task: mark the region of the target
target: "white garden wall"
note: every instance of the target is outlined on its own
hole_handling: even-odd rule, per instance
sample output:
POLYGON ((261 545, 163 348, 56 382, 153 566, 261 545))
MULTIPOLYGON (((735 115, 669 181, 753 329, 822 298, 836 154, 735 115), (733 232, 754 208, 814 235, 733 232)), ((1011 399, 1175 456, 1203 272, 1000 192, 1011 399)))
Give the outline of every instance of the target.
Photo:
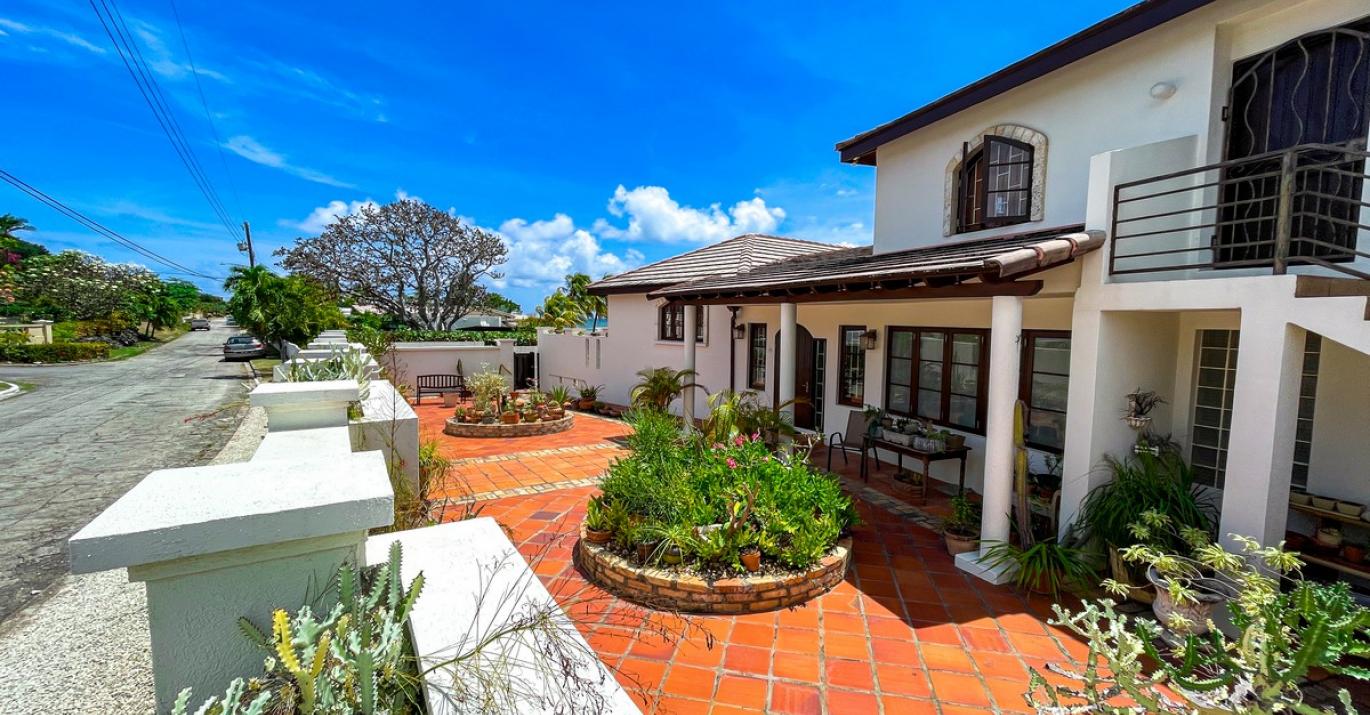
POLYGON ((515 340, 497 340, 495 347, 477 343, 425 342, 396 343, 382 362, 384 366, 390 369, 396 383, 405 387, 413 395, 417 376, 432 374, 456 374, 460 362, 461 373, 468 377, 482 371, 484 365, 490 370, 512 376, 514 366, 515 340))

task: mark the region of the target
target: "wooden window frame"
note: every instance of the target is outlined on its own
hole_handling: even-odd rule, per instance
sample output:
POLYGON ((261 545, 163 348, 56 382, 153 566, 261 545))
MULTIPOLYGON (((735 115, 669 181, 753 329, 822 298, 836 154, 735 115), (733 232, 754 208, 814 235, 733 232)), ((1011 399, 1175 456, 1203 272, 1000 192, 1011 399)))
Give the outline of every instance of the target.
POLYGON ((956 212, 956 233, 964 233, 1030 222, 1032 213, 1032 203, 1033 169, 1036 159, 1034 147, 1028 143, 996 135, 986 135, 979 146, 972 151, 967 144, 963 144, 961 164, 957 171, 956 212), (990 145, 995 143, 1004 144, 1026 151, 1027 161, 999 163, 992 166, 1026 165, 1026 182, 1023 188, 989 191, 990 145), (986 217, 991 193, 1016 193, 1020 191, 1026 194, 1023 213, 990 219, 986 217), (972 211, 978 206, 982 218, 975 222, 972 211), (977 184, 973 178, 973 173, 978 170, 982 179, 977 184))
POLYGON ((766 383, 766 366, 765 357, 768 325, 764 323, 749 323, 747 337, 747 376, 749 388, 760 390, 765 389, 766 383), (757 366, 756 355, 757 350, 756 339, 759 334, 761 340, 759 372, 753 373, 757 366))
POLYGON ((990 330, 975 328, 954 328, 915 326, 886 326, 886 337, 884 391, 882 398, 887 413, 901 417, 924 420, 946 428, 983 436, 985 431, 988 373, 990 350, 990 330), (977 335, 981 337, 981 346, 977 368, 976 423, 974 427, 949 422, 951 390, 951 376, 953 335, 977 335), (938 390, 940 395, 939 416, 934 419, 917 415, 918 392, 920 388, 918 363, 921 359, 921 334, 940 334, 944 337, 942 363, 942 380, 938 390), (915 338, 910 379, 910 412, 900 412, 889 407, 891 366, 893 355, 893 335, 899 332, 911 332, 915 338))
MULTIPOLYGON (((665 304, 660 307, 658 313, 658 341, 684 343, 684 319, 683 315, 685 306, 677 304, 665 304), (681 334, 677 336, 672 335, 668 328, 675 321, 668 319, 668 314, 678 310, 681 314, 680 322, 681 328, 681 334)), ((705 342, 705 320, 706 306, 697 306, 696 317, 697 328, 696 343, 701 344, 705 342)))
POLYGON ((838 343, 839 357, 837 395, 836 404, 858 407, 864 407, 866 368, 865 362, 866 352, 864 347, 860 349, 860 379, 862 399, 854 401, 846 398, 846 379, 849 355, 847 349, 847 335, 851 332, 857 332, 862 338, 867 331, 866 326, 840 325, 838 331, 838 343))
MULTIPOLYGON (((1032 409, 1032 376, 1036 371, 1034 367, 1035 359, 1034 341, 1039 338, 1059 338, 1072 339, 1072 333, 1068 330, 1034 330, 1022 330, 1022 345, 1020 363, 1021 367, 1019 381, 1019 399, 1023 401, 1026 408, 1024 431, 1027 431, 1026 423, 1030 420, 1030 414, 1032 409)), ((1056 447, 1027 440, 1025 435, 1025 445, 1036 450, 1057 454, 1064 454, 1064 445, 1056 447)), ((1045 410, 1044 411, 1065 415, 1067 411, 1045 410)), ((1044 372, 1042 373, 1061 377, 1061 374, 1044 372)), ((1069 373, 1064 375, 1069 381, 1069 373)))

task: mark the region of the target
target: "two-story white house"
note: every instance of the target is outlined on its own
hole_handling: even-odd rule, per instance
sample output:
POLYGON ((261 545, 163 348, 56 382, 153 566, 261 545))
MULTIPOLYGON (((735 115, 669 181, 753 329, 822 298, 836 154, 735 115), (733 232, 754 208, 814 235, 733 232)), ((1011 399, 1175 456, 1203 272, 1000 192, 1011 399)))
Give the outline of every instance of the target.
MULTIPOLYGON (((1289 528, 1310 531, 1315 522, 1287 506, 1290 489, 1370 503, 1370 199, 1365 174, 1370 129, 1370 7, 1362 0, 1147 0, 902 117, 837 144, 841 159, 877 171, 874 246, 831 250, 807 244, 765 263, 737 261, 708 273, 686 254, 592 286, 610 297, 610 330, 603 336, 547 336, 542 352, 544 384, 580 380, 607 386, 606 400, 623 402, 641 367, 694 366, 708 389, 758 389, 777 401, 808 398, 793 410, 797 426, 820 431, 843 430, 849 411, 875 404, 896 415, 916 416, 965 434, 972 453, 967 484, 984 493, 984 540, 1009 537, 1014 403, 1027 402, 1029 446, 1064 458, 1060 523, 1070 523, 1086 493, 1109 475, 1097 467, 1105 455, 1130 451, 1137 435, 1121 418, 1127 392, 1152 389, 1167 401, 1153 414, 1156 431, 1171 434, 1221 504, 1221 530, 1278 542, 1289 528)), ((934 464, 933 477, 955 483, 956 466, 934 464)), ((971 554, 957 563, 986 577, 971 554)), ((700 415, 708 407, 698 395, 688 411, 700 415)))

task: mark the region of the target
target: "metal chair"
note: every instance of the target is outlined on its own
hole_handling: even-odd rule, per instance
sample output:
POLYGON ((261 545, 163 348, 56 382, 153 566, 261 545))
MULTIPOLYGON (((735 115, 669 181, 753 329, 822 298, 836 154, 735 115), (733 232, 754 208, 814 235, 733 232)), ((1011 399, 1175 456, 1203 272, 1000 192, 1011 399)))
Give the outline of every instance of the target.
POLYGON ((849 464, 847 453, 854 453, 861 454, 865 446, 865 437, 867 428, 865 416, 861 411, 852 410, 848 414, 846 429, 841 432, 835 432, 829 438, 827 444, 827 469, 831 472, 832 462, 832 455, 835 450, 841 452, 845 464, 849 464))

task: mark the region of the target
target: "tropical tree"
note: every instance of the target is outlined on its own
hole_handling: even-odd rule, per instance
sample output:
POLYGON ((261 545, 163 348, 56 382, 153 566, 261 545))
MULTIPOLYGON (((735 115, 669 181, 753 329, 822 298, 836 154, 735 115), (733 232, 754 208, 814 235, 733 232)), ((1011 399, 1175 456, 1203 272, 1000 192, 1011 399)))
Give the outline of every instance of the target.
POLYGON ((303 343, 328 328, 344 326, 345 321, 332 296, 316 282, 306 277, 294 275, 280 277, 261 265, 252 268, 234 267, 225 283, 225 289, 233 292, 228 304, 228 311, 241 326, 258 338, 274 345, 283 353, 286 342, 303 343))
POLYGON ((667 367, 649 368, 638 371, 639 383, 631 390, 631 396, 634 406, 645 407, 665 412, 674 401, 687 390, 705 388, 695 382, 696 372, 692 370, 677 370, 667 367))
POLYGON ((520 304, 503 295, 495 293, 488 293, 482 307, 501 311, 512 314, 517 314, 521 313, 521 308, 520 304))
POLYGON ((544 300, 543 304, 537 308, 535 314, 530 322, 536 326, 550 327, 559 331, 574 328, 582 324, 586 316, 581 305, 570 298, 562 289, 558 289, 544 300))
POLYGON ((125 313, 136 322, 146 326, 145 335, 149 338, 153 337, 157 330, 164 329, 180 323, 186 312, 167 284, 160 284, 138 292, 131 296, 124 308, 125 313))
POLYGON ((567 295, 569 299, 579 306, 581 312, 592 319, 590 325, 593 330, 598 327, 600 317, 607 313, 607 299, 603 296, 591 294, 588 289, 589 285, 593 282, 589 275, 584 273, 575 273, 566 276, 567 295))
POLYGON ((452 212, 444 211, 416 199, 406 198, 381 206, 367 204, 354 214, 339 217, 318 236, 296 239, 294 246, 277 250, 283 266, 296 275, 311 278, 335 294, 353 297, 358 301, 373 304, 414 327, 443 331, 487 301, 488 292, 480 283, 486 279, 503 277, 494 269, 505 261, 508 248, 497 234, 466 223, 452 212))
POLYGON ((0 214, 0 238, 17 240, 18 238, 14 233, 18 231, 32 231, 36 228, 25 219, 7 213, 5 214, 0 214))

